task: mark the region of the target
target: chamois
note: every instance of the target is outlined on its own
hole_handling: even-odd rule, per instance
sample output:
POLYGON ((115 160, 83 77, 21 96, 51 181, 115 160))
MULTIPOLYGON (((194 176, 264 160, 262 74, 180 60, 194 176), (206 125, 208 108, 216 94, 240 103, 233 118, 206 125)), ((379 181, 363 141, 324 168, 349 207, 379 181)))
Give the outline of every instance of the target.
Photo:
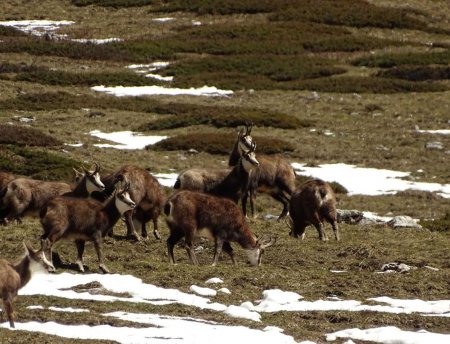
POLYGON ((167 243, 168 255, 171 263, 175 265, 174 252, 174 246, 180 239, 185 238, 185 247, 190 260, 194 265, 198 265, 194 250, 193 242, 196 237, 206 237, 215 242, 215 251, 212 266, 216 265, 220 256, 222 249, 230 256, 232 263, 236 265, 233 250, 229 242, 236 242, 246 250, 251 265, 260 265, 262 255, 265 249, 275 243, 273 237, 268 241, 256 238, 249 228, 244 216, 237 205, 231 200, 193 191, 182 190, 170 196, 164 208, 164 212, 167 216, 166 220, 170 233, 167 243))
MULTIPOLYGON (((283 209, 278 219, 279 220, 287 216, 290 197, 295 188, 295 172, 286 159, 279 155, 270 156, 263 154, 257 154, 257 159, 260 163, 258 169, 252 172, 250 177, 253 185, 257 184, 257 188, 251 187, 247 194, 243 195, 242 203, 243 209, 246 208, 247 197, 250 196, 250 203, 252 215, 255 216, 254 203, 256 192, 266 193, 283 204, 283 209)), ((244 135, 239 135, 229 159, 229 166, 233 166, 236 162, 242 152, 242 148, 247 146, 252 140, 251 134, 252 126, 247 126, 246 131, 244 135)))
POLYGON ((25 286, 30 280, 34 274, 40 271, 45 272, 50 271, 54 271, 54 267, 46 258, 42 250, 36 251, 30 246, 24 242, 25 252, 25 256, 15 263, 12 263, 4 259, 0 259, 0 295, 2 298, 5 312, 7 316, 11 328, 15 328, 14 319, 14 305, 13 303, 18 293, 18 290, 25 286))
MULTIPOLYGON (((158 218, 162 210, 166 198, 163 190, 158 180, 154 177, 146 170, 134 165, 124 165, 114 172, 101 178, 106 187, 106 193, 113 188, 117 181, 130 182, 131 186, 129 192, 131 198, 136 204, 135 209, 129 211, 124 214, 127 228, 127 237, 139 240, 139 237, 136 231, 136 226, 141 226, 141 234, 145 239, 147 236, 146 223, 152 219, 154 229, 153 234, 159 241, 161 238, 158 229, 158 218)), ((108 234, 112 236, 112 228, 108 234)))
POLYGON ((14 179, 7 185, 3 199, 3 206, 5 214, 4 221, 6 224, 12 220, 17 220, 26 215, 36 216, 49 200, 60 195, 75 197, 88 197, 92 192, 104 190, 104 186, 100 179, 99 170, 99 166, 95 162, 93 171, 89 171, 83 167, 83 173, 74 169, 76 182, 73 186, 63 182, 55 182, 38 180, 27 178, 20 178, 14 179))
MULTIPOLYGON (((227 175, 231 172, 231 168, 221 169, 191 168, 181 172, 176 181, 173 189, 192 190, 190 191, 208 192, 224 180, 227 175)), ((239 130, 235 143, 229 157, 229 166, 233 167, 237 165, 242 155, 243 150, 247 151, 251 149, 252 145, 252 140, 250 135, 251 129, 251 125, 247 124, 246 125, 245 133, 243 129, 239 130)))
POLYGON ((14 174, 6 172, 0 172, 0 219, 2 219, 8 214, 8 210, 3 204, 3 198, 6 192, 6 188, 7 184, 16 178, 14 174))
POLYGON ((76 263, 80 271, 84 273, 83 260, 83 254, 86 241, 93 241, 97 255, 100 269, 105 273, 109 272, 104 263, 101 245, 102 239, 107 233, 117 222, 124 213, 134 208, 136 204, 129 196, 130 183, 126 183, 124 187, 122 182, 121 182, 116 184, 116 188, 112 196, 103 203, 93 199, 85 199, 62 196, 53 198, 41 212, 40 215, 44 233, 41 237, 41 248, 46 251, 51 260, 52 254, 52 247, 54 243, 61 239, 73 239, 76 245, 78 254, 76 263))
POLYGON ((336 201, 334 192, 329 184, 319 179, 315 179, 306 182, 297 188, 291 197, 289 211, 292 221, 292 225, 290 235, 296 238, 299 236, 304 240, 305 227, 311 224, 316 228, 319 234, 320 240, 324 241, 328 239, 324 229, 324 220, 330 223, 334 231, 336 240, 340 241, 340 236, 337 223, 336 201))

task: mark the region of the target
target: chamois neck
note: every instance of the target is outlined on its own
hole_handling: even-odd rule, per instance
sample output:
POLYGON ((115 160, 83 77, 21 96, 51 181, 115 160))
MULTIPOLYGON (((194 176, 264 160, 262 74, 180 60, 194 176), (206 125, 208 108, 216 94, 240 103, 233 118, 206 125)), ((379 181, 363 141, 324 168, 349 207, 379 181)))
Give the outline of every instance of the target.
POLYGON ((248 174, 243 167, 241 162, 232 169, 232 170, 223 181, 210 191, 211 193, 223 197, 229 198, 236 201, 239 199, 242 189, 244 189, 248 182, 248 174))
POLYGON ((242 229, 243 236, 242 234, 237 241, 240 246, 245 249, 250 249, 254 248, 257 244, 257 240, 256 236, 252 233, 247 223, 244 218, 242 229))
POLYGON ((115 198, 116 197, 112 196, 106 201, 105 202, 103 208, 101 212, 102 216, 100 217, 103 224, 102 228, 103 228, 102 234, 106 235, 109 229, 110 228, 116 224, 119 219, 120 219, 121 215, 117 208, 115 204, 115 198))
POLYGON ((236 166, 239 162, 241 155, 239 151, 239 139, 236 141, 230 154, 228 165, 230 167, 236 166))
POLYGON ((73 194, 74 195, 83 197, 87 197, 88 196, 88 192, 86 186, 86 182, 87 182, 86 178, 88 177, 84 176, 75 186, 75 187, 72 192, 73 194))
POLYGON ((30 261, 30 257, 26 254, 20 261, 13 265, 14 270, 17 272, 20 277, 20 286, 21 288, 27 284, 30 280, 31 278, 30 261))

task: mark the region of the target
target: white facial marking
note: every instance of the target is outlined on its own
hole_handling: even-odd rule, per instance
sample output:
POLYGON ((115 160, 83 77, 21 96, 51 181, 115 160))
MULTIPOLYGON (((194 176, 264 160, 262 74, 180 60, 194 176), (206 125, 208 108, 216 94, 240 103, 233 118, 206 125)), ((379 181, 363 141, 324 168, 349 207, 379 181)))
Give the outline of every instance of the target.
POLYGON ((128 193, 129 192, 126 192, 122 194, 122 196, 124 199, 123 201, 120 197, 116 197, 115 204, 120 214, 122 214, 128 211, 129 210, 133 209, 135 205, 134 201, 132 201, 128 193))
POLYGON ((260 250, 261 249, 258 248, 254 249, 246 250, 247 255, 250 263, 252 266, 256 266, 259 265, 260 255, 260 250))
POLYGON ((87 178, 86 183, 86 188, 89 194, 90 194, 97 191, 103 191, 104 189, 104 185, 100 180, 98 174, 96 174, 95 173, 94 178, 97 184, 93 183, 90 178, 87 178), (101 187, 98 186, 100 185, 101 187))

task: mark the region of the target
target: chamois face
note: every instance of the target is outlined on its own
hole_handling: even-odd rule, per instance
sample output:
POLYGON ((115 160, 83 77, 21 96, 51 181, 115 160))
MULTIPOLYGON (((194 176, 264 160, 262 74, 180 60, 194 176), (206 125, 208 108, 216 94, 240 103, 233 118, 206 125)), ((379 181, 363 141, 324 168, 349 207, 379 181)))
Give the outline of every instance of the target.
POLYGON ((249 262, 252 266, 259 266, 261 263, 261 257, 264 251, 258 246, 257 248, 249 250, 247 250, 247 254, 249 262))
POLYGON ((252 137, 248 134, 240 134, 239 137, 239 141, 238 148, 240 153, 250 150, 251 150, 253 142, 252 137))
POLYGON ((129 193, 128 192, 128 188, 124 189, 126 190, 118 191, 116 194, 115 204, 119 212, 122 214, 130 210, 135 208, 136 204, 135 203, 130 197, 129 193))
POLYGON ((252 150, 251 150, 243 153, 242 158, 242 162, 244 169, 248 172, 255 168, 259 166, 259 163, 257 159, 256 158, 255 152, 252 150))
POLYGON ((32 248, 29 246, 25 244, 26 256, 27 254, 30 259, 30 270, 32 274, 39 273, 55 272, 55 268, 52 263, 49 262, 46 257, 43 250, 36 251, 32 248))
POLYGON ((105 190, 105 186, 102 182, 100 178, 100 175, 98 171, 86 171, 86 188, 89 194, 90 194, 96 191, 103 191, 105 190))

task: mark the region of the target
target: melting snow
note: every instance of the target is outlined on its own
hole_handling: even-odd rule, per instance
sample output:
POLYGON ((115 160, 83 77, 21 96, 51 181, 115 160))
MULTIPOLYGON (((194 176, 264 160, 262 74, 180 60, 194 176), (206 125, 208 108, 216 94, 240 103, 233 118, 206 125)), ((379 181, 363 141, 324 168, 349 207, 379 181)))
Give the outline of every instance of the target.
POLYGON ((209 288, 205 288, 194 285, 193 284, 190 288, 190 291, 202 296, 215 296, 217 295, 217 291, 213 289, 209 288))
POLYGON ((382 343, 409 344, 448 344, 450 340, 450 335, 446 334, 440 334, 428 332, 423 330, 415 332, 411 331, 403 331, 396 327, 389 326, 387 327, 374 328, 363 330, 356 328, 339 331, 329 334, 326 337, 327 341, 333 341, 339 338, 349 338, 357 340, 370 341, 382 343))
POLYGON ((205 96, 224 96, 233 94, 233 91, 229 90, 221 90, 214 87, 205 86, 198 88, 180 89, 182 88, 169 88, 157 86, 145 86, 127 87, 121 86, 111 87, 107 87, 103 86, 95 86, 91 88, 95 91, 104 92, 116 96, 133 96, 156 95, 182 95, 205 96))
POLYGON ((178 174, 174 173, 152 173, 153 176, 158 179, 159 183, 164 186, 167 187, 173 187, 175 183, 178 176, 178 174))
POLYGON ((141 149, 145 148, 145 146, 157 143, 158 142, 167 138, 167 136, 147 136, 137 133, 130 131, 125 131, 108 133, 104 133, 98 130, 92 130, 89 134, 93 136, 118 143, 118 145, 108 144, 95 144, 96 147, 106 148, 127 149, 141 149))
POLYGON ((216 277, 212 278, 211 278, 204 282, 207 284, 216 284, 223 283, 223 280, 219 278, 216 277))
POLYGON ((61 26, 65 26, 74 24, 74 21, 61 21, 39 20, 21 20, 19 21, 4 21, 0 22, 0 26, 6 26, 13 27, 23 32, 34 35, 40 36, 48 32, 57 30, 61 26))
POLYGON ((409 176, 410 172, 403 172, 381 169, 356 167, 357 166, 340 163, 336 164, 324 164, 317 167, 308 167, 304 164, 296 163, 292 163, 293 167, 299 175, 311 176, 322 179, 329 182, 334 181, 338 182, 348 190, 350 195, 358 194, 373 195, 394 194, 398 191, 412 189, 424 191, 437 192, 442 196, 446 198, 450 198, 450 184, 416 182, 400 179, 409 176))
POLYGON ((450 129, 443 129, 439 130, 417 130, 417 132, 422 133, 437 134, 446 135, 450 135, 450 129))

